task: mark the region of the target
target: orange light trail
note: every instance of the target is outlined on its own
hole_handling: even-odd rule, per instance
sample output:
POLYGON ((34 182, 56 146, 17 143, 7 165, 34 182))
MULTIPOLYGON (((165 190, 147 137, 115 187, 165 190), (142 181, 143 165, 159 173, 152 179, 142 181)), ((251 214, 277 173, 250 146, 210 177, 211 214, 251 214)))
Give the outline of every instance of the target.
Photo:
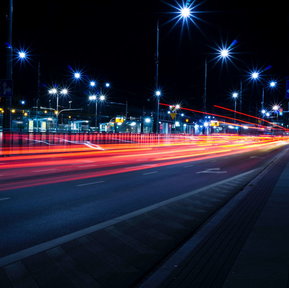
POLYGON ((273 149, 282 145, 288 144, 289 137, 257 136, 244 136, 224 134, 206 136, 202 135, 197 136, 187 135, 174 135, 163 137, 151 137, 151 142, 141 143, 111 144, 99 144, 102 150, 95 150, 86 146, 84 148, 82 143, 66 147, 60 146, 53 146, 57 152, 54 152, 50 145, 47 150, 42 147, 34 147, 32 155, 19 148, 14 151, 22 151, 21 155, 8 154, 11 156, 0 158, 0 180, 4 180, 0 186, 0 190, 6 190, 69 181, 78 180, 136 171, 140 171, 145 169, 196 161, 262 149, 266 147, 273 149))

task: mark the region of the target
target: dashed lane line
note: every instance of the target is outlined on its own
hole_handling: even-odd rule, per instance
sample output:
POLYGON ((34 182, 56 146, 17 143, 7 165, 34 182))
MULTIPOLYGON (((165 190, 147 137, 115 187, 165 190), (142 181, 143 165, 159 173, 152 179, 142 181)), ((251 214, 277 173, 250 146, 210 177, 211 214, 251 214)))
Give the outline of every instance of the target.
POLYGON ((95 181, 97 182, 92 182, 75 185, 79 187, 91 185, 104 183, 106 181, 95 181))
POLYGON ((0 198, 0 201, 4 201, 9 200, 12 198, 6 197, 4 198, 0 198))
POLYGON ((151 171, 153 172, 148 172, 141 174, 145 176, 146 175, 148 175, 158 173, 158 171, 151 171))

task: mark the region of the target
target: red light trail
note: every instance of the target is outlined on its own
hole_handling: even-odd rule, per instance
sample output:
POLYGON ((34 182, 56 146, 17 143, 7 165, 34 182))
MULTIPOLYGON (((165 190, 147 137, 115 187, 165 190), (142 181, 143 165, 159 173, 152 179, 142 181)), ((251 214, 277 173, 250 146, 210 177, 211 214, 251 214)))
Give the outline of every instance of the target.
POLYGON ((246 152, 261 149, 272 149, 288 143, 288 137, 256 136, 243 136, 223 134, 206 136, 202 135, 196 136, 176 135, 157 137, 149 135, 143 135, 142 140, 146 140, 142 143, 110 144, 98 144, 101 149, 96 150, 82 143, 70 145, 56 145, 45 148, 39 146, 22 148, 16 147, 9 152, 10 157, 4 157, 0 158, 0 177, 1 183, 0 190, 5 190, 77 180, 135 171, 207 159, 246 152))
MULTIPOLYGON (((204 114, 221 118, 229 119, 231 120, 240 122, 256 126, 258 127, 250 127, 250 129, 258 129, 262 128, 264 129, 268 129, 268 127, 266 126, 247 121, 236 118, 234 118, 227 116, 217 114, 206 112, 201 111, 188 108, 180 107, 179 109, 185 110, 197 113, 204 114)), ((225 110, 237 113, 238 114, 243 115, 257 119, 261 121, 261 120, 268 123, 272 125, 280 128, 281 129, 275 128, 271 128, 270 126, 270 129, 275 130, 280 130, 280 129, 287 132, 289 129, 286 129, 283 127, 268 121, 261 118, 256 117, 251 115, 236 111, 231 109, 216 105, 213 105, 216 107, 225 110)), ((171 107, 175 107, 177 105, 171 105, 163 103, 160 103, 160 105, 171 107)), ((224 124, 237 126, 241 126, 234 123, 221 122, 224 124)))

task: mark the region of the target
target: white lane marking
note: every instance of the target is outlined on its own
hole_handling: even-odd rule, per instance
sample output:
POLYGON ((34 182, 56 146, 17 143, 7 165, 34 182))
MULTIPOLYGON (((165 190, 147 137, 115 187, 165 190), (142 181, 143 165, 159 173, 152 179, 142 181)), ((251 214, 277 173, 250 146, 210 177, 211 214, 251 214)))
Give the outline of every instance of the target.
POLYGON ((79 187, 85 186, 97 184, 103 183, 106 181, 97 181, 95 182, 86 183, 75 185, 79 187))
POLYGON ((258 156, 250 156, 249 158, 251 159, 258 158, 260 157, 258 156))
POLYGON ((191 165, 182 166, 185 168, 187 168, 195 166, 195 164, 191 164, 191 165))
POLYGON ((121 164, 126 162, 112 162, 114 163, 110 163, 113 164, 121 164))
POLYGON ((218 168, 208 168, 208 169, 201 171, 195 172, 198 174, 207 174, 205 173, 209 174, 207 173, 216 174, 223 174, 228 172, 226 171, 219 171, 222 169, 218 168))
POLYGON ((141 175, 148 175, 158 173, 158 171, 154 171, 150 172, 144 173, 141 175))
POLYGON ((5 198, 0 198, 0 201, 5 201, 10 199, 12 198, 7 197, 5 198))
POLYGON ((56 171, 59 169, 53 169, 55 168, 51 169, 39 170, 37 170, 32 171, 33 173, 37 173, 51 171, 56 171))
POLYGON ((84 144, 84 145, 90 148, 97 150, 106 150, 100 146, 96 144, 93 144, 89 142, 86 142, 82 144, 84 144))

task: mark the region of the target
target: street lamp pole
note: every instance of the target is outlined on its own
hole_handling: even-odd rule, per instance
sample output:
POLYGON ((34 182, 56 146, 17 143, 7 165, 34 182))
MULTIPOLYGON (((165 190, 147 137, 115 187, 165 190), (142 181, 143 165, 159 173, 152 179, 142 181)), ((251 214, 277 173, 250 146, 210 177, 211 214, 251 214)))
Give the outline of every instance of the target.
POLYGON ((13 89, 13 47, 12 40, 13 42, 12 36, 13 12, 13 0, 9 0, 9 4, 7 16, 6 18, 7 22, 7 35, 6 56, 6 80, 8 80, 8 85, 11 85, 9 94, 6 95, 5 104, 5 110, 3 122, 3 129, 4 131, 12 129, 12 120, 11 111, 12 107, 13 89))
POLYGON ((207 96, 207 56, 205 59, 205 64, 204 71, 205 69, 204 85, 204 89, 203 102, 203 106, 204 112, 206 112, 206 108, 207 96))
POLYGON ((159 35, 160 31, 159 26, 159 20, 157 20, 156 33, 156 48, 155 63, 156 67, 155 82, 155 89, 158 90, 159 88, 159 35))
POLYGON ((67 95, 68 94, 68 90, 65 88, 63 88, 60 92, 55 88, 53 88, 48 91, 50 95, 56 95, 56 110, 55 112, 57 117, 56 118, 56 132, 58 129, 58 122, 59 106, 59 94, 63 95, 67 95))
POLYGON ((265 88, 263 86, 262 88, 262 95, 261 106, 261 110, 264 110, 264 98, 265 90, 264 92, 265 88))
POLYGON ((232 95, 232 96, 234 99, 234 124, 236 121, 236 109, 237 107, 236 106, 238 95, 237 91, 236 93, 235 91, 232 95))
POLYGON ((156 133, 159 133, 159 107, 160 99, 159 99, 161 94, 159 90, 159 35, 160 31, 159 26, 159 19, 157 20, 156 33, 156 45, 155 64, 155 95, 157 98, 157 109, 156 118, 155 129, 156 133))
MULTIPOLYGON (((207 85, 208 67, 208 60, 206 55, 204 63, 204 84, 203 101, 203 109, 205 113, 207 109, 207 85)), ((217 58, 222 60, 223 61, 230 57, 230 53, 231 49, 227 48, 223 48, 219 50, 218 53, 219 54, 217 58)))
POLYGON ((95 127, 98 131, 98 100, 103 101, 105 100, 105 95, 102 94, 98 96, 94 94, 92 95, 90 95, 89 98, 90 101, 95 101, 95 127))
POLYGON ((242 104, 243 98, 242 100, 243 96, 243 83, 241 79, 240 81, 240 95, 239 100, 240 98, 239 102, 239 106, 240 104, 239 109, 242 113, 242 104))
POLYGON ((155 128, 156 126, 156 133, 159 133, 159 106, 161 94, 161 91, 160 90, 156 90, 155 93, 155 95, 157 99, 157 112, 156 123, 155 128))
POLYGON ((95 102, 95 126, 97 130, 98 125, 97 127, 98 123, 98 99, 96 99, 95 102))

